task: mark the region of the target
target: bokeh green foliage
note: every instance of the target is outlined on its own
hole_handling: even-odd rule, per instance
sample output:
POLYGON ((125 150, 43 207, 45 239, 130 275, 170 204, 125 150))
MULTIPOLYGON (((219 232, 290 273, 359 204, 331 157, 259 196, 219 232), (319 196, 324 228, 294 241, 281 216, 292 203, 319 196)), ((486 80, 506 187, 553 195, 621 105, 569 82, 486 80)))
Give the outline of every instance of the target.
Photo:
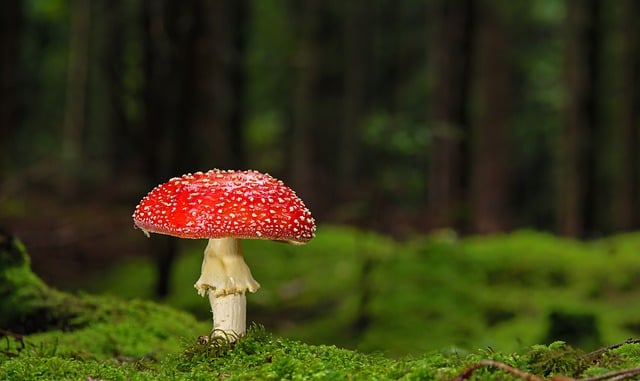
MULTIPOLYGON (((381 235, 345 227, 321 226, 315 239, 303 247, 253 240, 243 241, 245 255, 255 277, 263 285, 259 292, 248 296, 248 320, 260 323, 280 335, 318 344, 337 344, 369 352, 382 351, 393 356, 436 349, 455 348, 462 350, 491 347, 502 350, 514 350, 559 339, 565 339, 586 350, 637 335, 640 323, 635 307, 640 289, 640 264, 636 257, 640 243, 640 236, 631 233, 585 243, 532 231, 522 231, 501 235, 458 239, 452 232, 442 231, 429 236, 398 242, 381 235), (554 316, 594 322, 581 331, 564 334, 553 329, 554 316)), ((207 301, 197 296, 192 286, 198 277, 204 241, 184 241, 182 254, 174 270, 171 294, 166 302, 206 320, 211 318, 207 301)), ((151 262, 140 260, 132 264, 120 266, 100 279, 93 281, 89 289, 129 297, 151 297, 153 278, 151 262)))

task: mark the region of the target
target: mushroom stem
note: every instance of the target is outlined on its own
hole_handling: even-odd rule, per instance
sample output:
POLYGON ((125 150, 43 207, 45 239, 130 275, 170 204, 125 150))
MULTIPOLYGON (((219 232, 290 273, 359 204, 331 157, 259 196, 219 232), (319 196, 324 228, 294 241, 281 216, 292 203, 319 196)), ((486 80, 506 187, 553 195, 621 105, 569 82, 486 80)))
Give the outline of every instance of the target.
POLYGON ((199 295, 204 296, 208 294, 212 309, 214 336, 226 336, 232 340, 237 336, 243 336, 246 332, 246 291, 255 292, 261 287, 252 276, 249 268, 243 258, 239 239, 233 238, 221 238, 217 239, 210 239, 205 250, 200 277, 194 286, 197 290, 199 295))
POLYGON ((225 336, 231 341, 235 340, 237 336, 243 336, 246 332, 246 297, 245 293, 237 294, 231 294, 219 297, 214 295, 213 293, 209 293, 208 297, 212 308, 213 316, 213 336, 225 336))

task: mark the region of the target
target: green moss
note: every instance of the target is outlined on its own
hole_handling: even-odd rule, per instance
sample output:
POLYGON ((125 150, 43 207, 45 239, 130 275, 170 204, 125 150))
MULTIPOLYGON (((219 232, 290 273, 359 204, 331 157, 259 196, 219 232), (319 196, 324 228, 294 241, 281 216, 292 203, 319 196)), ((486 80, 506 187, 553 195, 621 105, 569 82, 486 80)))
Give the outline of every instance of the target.
MULTIPOLYGON (((300 380, 304 379, 329 380, 341 379, 364 380, 409 379, 431 379, 440 374, 453 375, 461 365, 458 358, 447 359, 438 354, 430 358, 399 360, 392 360, 379 355, 368 355, 331 346, 314 346, 295 341, 275 337, 262 329, 254 327, 250 329, 247 336, 232 346, 227 344, 212 345, 193 342, 183 347, 181 351, 161 357, 123 358, 119 356, 101 358, 97 355, 80 358, 75 353, 49 348, 27 349, 12 357, 0 361, 0 378, 8 380, 61 379, 83 379, 87 378, 117 380, 143 380, 160 379, 193 380, 227 379, 236 380, 300 380)), ((58 343, 60 349, 68 344, 58 343)), ((75 337, 76 332, 65 334, 75 337)), ((35 344, 29 343, 29 348, 35 344)))
MULTIPOLYGON (((629 344, 594 354, 585 354, 562 343, 554 343, 548 346, 537 345, 521 353, 508 353, 486 350, 469 353, 432 351, 415 357, 392 359, 379 354, 365 354, 328 345, 312 345, 276 336, 257 326, 250 327, 247 336, 232 344, 220 339, 205 341, 197 339, 204 327, 187 314, 146 301, 122 301, 110 298, 96 298, 104 308, 95 321, 91 318, 84 327, 71 332, 54 331, 28 335, 21 338, 23 345, 7 340, 7 345, 0 353, 0 380, 15 380, 67 379, 134 380, 209 380, 214 379, 249 380, 448 380, 462 373, 467 367, 484 359, 499 361, 518 369, 544 377, 562 374, 577 377, 600 374, 640 365, 640 344, 629 344)), ((487 367, 474 371, 475 380, 502 380, 517 379, 498 369, 487 367)))

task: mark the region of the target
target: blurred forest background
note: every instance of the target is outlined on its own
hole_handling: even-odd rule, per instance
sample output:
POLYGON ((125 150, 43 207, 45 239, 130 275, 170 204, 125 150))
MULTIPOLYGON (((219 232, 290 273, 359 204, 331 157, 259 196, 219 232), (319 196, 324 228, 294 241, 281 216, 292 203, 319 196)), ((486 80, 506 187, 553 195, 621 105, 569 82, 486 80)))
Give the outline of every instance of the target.
POLYGON ((594 238, 639 228, 640 3, 636 1, 570 0, 405 0, 299 1, 281 0, 4 0, 0 17, 0 225, 22 237, 34 257, 34 267, 46 278, 60 280, 121 257, 154 252, 161 275, 156 294, 167 294, 167 276, 176 251, 175 240, 141 240, 129 219, 135 205, 154 185, 183 173, 213 169, 256 169, 276 176, 295 189, 321 224, 345 224, 404 238, 447 228, 464 235, 497 233, 529 228, 577 238, 594 238))

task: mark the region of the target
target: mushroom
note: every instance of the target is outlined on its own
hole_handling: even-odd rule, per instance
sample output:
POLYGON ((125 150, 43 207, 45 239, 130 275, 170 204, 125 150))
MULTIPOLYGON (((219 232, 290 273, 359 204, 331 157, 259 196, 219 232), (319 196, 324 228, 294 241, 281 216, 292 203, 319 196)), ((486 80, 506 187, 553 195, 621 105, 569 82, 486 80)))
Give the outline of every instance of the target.
POLYGON ((213 169, 205 173, 199 172, 174 178, 154 188, 138 204, 133 214, 134 224, 148 236, 150 232, 194 239, 208 238, 204 254, 200 277, 194 285, 199 295, 209 297, 213 315, 213 336, 225 336, 232 341, 246 333, 246 292, 256 292, 261 285, 254 279, 242 255, 240 239, 266 239, 303 245, 315 236, 315 222, 310 212, 294 191, 272 176, 251 170, 239 171, 213 169))

